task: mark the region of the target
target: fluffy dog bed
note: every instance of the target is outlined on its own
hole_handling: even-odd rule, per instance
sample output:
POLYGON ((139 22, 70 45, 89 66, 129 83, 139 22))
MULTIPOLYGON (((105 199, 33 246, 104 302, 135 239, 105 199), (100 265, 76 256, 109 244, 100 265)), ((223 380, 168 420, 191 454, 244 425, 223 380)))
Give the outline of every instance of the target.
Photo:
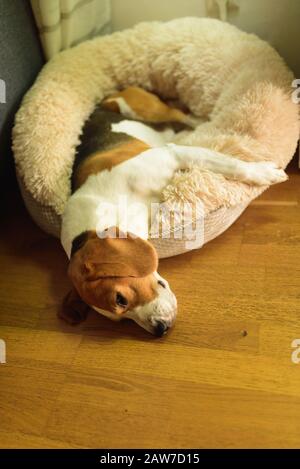
MULTIPOLYGON (((178 99, 194 114, 205 119, 195 130, 181 131, 176 138, 177 143, 207 147, 248 161, 270 160, 285 168, 295 152, 299 131, 297 107, 290 98, 292 74, 274 49, 256 36, 247 34, 226 23, 206 18, 183 18, 164 23, 142 23, 131 29, 94 39, 59 54, 46 64, 33 86, 26 95, 17 114, 13 134, 13 146, 19 182, 26 205, 34 220, 47 232, 60 236, 60 218, 70 193, 70 177, 76 148, 84 122, 103 98, 119 89, 132 85, 140 86, 156 93, 166 99, 178 99)), ((205 209, 204 242, 214 238, 226 229, 241 213, 251 200, 265 189, 227 180, 223 176, 194 168, 187 172, 176 174, 171 185, 165 188, 163 195, 165 201, 171 205, 177 201, 202 201, 205 209)), ((183 239, 154 239, 160 258, 174 255, 187 250, 183 239)))

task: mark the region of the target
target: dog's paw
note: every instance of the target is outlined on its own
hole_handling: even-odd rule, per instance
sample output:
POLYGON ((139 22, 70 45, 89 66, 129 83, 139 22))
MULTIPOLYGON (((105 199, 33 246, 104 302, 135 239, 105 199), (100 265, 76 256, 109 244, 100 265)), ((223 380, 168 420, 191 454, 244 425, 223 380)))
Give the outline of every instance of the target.
POLYGON ((249 184, 264 185, 269 185, 279 183, 286 181, 288 177, 284 170, 279 168, 274 162, 252 162, 247 172, 247 176, 246 180, 249 184))
POLYGON ((89 309, 88 305, 82 301, 78 294, 75 290, 71 290, 66 296, 63 301, 61 306, 58 312, 58 317, 66 322, 71 325, 76 325, 84 321, 87 317, 89 309))

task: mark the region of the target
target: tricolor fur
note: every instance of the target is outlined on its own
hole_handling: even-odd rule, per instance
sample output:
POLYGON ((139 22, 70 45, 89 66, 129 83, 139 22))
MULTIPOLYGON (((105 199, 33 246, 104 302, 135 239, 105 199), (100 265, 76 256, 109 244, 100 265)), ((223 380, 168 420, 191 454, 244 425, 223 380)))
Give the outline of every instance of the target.
MULTIPOLYGON (((61 241, 70 259, 69 274, 76 291, 69 298, 78 305, 82 301, 112 319, 131 318, 151 333, 161 335, 174 324, 177 308, 176 299, 166 280, 161 278, 157 272, 158 262, 156 252, 148 240, 149 217, 151 202, 162 202, 162 191, 170 182, 175 172, 180 169, 185 170, 194 165, 222 174, 226 177, 252 184, 265 185, 286 180, 286 174, 271 163, 248 163, 208 149, 171 144, 174 133, 171 127, 158 132, 141 121, 157 124, 175 122, 192 126, 195 120, 178 109, 172 109, 153 95, 138 88, 130 88, 107 99, 93 114, 85 126, 73 171, 73 187, 75 191, 68 201, 63 217, 61 241), (114 233, 116 237, 110 236, 117 222, 111 207, 119 204, 120 196, 126 197, 128 212, 121 213, 114 233), (139 118, 139 121, 124 119, 120 112, 124 112, 128 118, 139 118)), ((67 306, 68 314, 73 309, 67 306)))

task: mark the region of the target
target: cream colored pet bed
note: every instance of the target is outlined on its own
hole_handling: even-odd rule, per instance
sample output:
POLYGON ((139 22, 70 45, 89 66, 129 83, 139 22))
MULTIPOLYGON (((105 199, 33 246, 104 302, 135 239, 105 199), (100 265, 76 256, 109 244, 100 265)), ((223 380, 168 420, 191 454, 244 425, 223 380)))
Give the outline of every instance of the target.
MULTIPOLYGON (((94 39, 59 54, 43 68, 34 85, 26 95, 17 114, 13 134, 13 146, 19 183, 26 206, 36 223, 47 232, 56 236, 60 235, 60 219, 70 192, 70 179, 75 152, 83 125, 95 107, 105 96, 130 85, 137 85, 154 92, 167 99, 178 99, 203 121, 195 130, 179 132, 175 142, 206 147, 246 160, 272 160, 285 167, 295 152, 299 131, 297 107, 290 98, 292 75, 276 51, 256 36, 247 34, 226 23, 211 19, 185 18, 163 23, 142 23, 131 29, 94 39)), ((165 202, 202 200, 205 208, 204 242, 211 240, 227 229, 242 212, 252 199, 265 189, 227 180, 222 176, 194 168, 187 172, 176 174, 171 185, 165 188, 163 195, 165 202)), ((185 240, 160 239, 153 241, 161 258, 186 251, 185 240)))

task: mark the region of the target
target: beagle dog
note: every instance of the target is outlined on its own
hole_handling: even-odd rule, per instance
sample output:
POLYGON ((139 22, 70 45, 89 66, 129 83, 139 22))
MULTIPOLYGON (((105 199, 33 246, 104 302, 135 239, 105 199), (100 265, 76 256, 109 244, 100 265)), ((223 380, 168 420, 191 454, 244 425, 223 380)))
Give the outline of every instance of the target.
POLYGON ((192 164, 222 174, 226 177, 252 184, 265 185, 286 180, 285 172, 269 162, 245 162, 208 149, 172 144, 175 133, 171 126, 166 124, 174 123, 191 127, 196 125, 195 118, 165 104, 156 96, 140 88, 130 87, 106 99, 93 113, 85 124, 74 164, 72 178, 72 194, 68 201, 62 219, 61 242, 70 260, 68 272, 74 288, 66 297, 61 315, 70 322, 77 323, 85 319, 89 307, 114 320, 129 318, 151 333, 161 337, 174 324, 177 310, 177 300, 167 281, 158 274, 158 255, 149 240, 149 214, 152 203, 160 203, 163 188, 171 181, 176 170, 189 168, 192 164), (164 126, 158 130, 148 125, 164 126))

